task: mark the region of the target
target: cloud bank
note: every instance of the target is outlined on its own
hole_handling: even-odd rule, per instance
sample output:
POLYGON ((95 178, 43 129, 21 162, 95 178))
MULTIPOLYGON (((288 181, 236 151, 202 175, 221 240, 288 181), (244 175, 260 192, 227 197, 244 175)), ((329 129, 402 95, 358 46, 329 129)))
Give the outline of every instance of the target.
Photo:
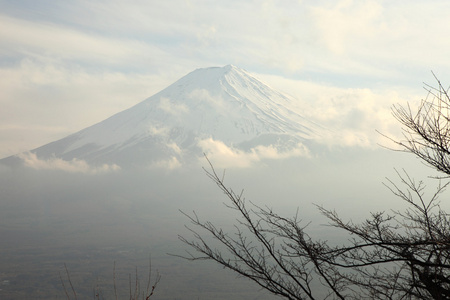
POLYGON ((221 141, 210 138, 199 140, 197 144, 209 159, 216 167, 225 168, 247 168, 260 161, 267 159, 275 160, 276 159, 284 159, 292 157, 309 157, 310 155, 308 148, 301 144, 297 144, 296 148, 285 150, 278 150, 274 145, 264 146, 260 145, 250 149, 250 151, 245 151, 228 146, 221 141))
POLYGON ((119 166, 115 164, 110 165, 106 164, 99 166, 90 166, 85 160, 74 159, 70 161, 66 161, 59 158, 51 158, 46 160, 38 158, 36 154, 31 152, 25 152, 17 155, 17 157, 21 159, 26 167, 38 170, 56 170, 63 171, 71 173, 76 173, 95 174, 113 172, 120 170, 119 166))

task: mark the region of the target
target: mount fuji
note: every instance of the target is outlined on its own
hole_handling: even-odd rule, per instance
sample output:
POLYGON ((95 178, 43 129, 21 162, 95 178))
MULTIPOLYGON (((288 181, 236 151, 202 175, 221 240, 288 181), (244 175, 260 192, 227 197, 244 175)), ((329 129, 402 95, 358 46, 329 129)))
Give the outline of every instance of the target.
MULTIPOLYGON (((208 153, 208 146, 215 142, 233 151, 249 153, 264 147, 278 153, 286 153, 320 136, 324 129, 295 111, 292 104, 296 100, 272 89, 255 78, 246 71, 231 65, 226 66, 198 69, 186 75, 165 89, 132 107, 116 114, 101 122, 61 139, 27 152, 42 160, 56 158, 67 161, 82 160, 90 164, 115 164, 120 166, 141 165, 171 159, 181 162, 192 159, 192 155, 201 156, 203 152, 208 153)), ((22 157, 21 154, 1 160, 5 162, 15 160, 22 157)))

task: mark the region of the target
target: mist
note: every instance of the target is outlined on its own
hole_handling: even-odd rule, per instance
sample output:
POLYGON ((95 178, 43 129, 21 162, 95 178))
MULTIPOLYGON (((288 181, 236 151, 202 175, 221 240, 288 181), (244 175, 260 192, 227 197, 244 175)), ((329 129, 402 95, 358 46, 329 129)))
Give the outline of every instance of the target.
MULTIPOLYGON (((70 173, 54 170, 36 170, 28 168, 1 168, 0 237, 2 241, 1 246, 0 270, 1 293, 11 299, 21 299, 25 294, 37 299, 66 298, 59 276, 65 277, 64 263, 66 264, 79 297, 92 297, 93 288, 99 285, 105 298, 113 297, 113 267, 115 263, 119 295, 127 298, 130 273, 134 279, 136 269, 144 287, 150 258, 152 271, 161 273, 162 279, 155 292, 155 299, 274 299, 271 295, 260 290, 257 286, 211 262, 189 262, 175 255, 185 255, 190 249, 177 239, 179 234, 188 238, 192 235, 185 227, 190 222, 180 211, 190 214, 194 211, 203 220, 208 220, 230 232, 239 215, 225 207, 226 197, 205 174, 205 170, 211 170, 207 160, 203 159, 200 164, 174 170, 160 170, 142 168, 124 169, 115 172, 94 174, 70 173)), ((348 148, 317 148, 313 157, 294 157, 281 160, 264 160, 247 168, 215 169, 220 174, 224 173, 225 185, 237 192, 244 190, 244 196, 255 205, 269 207, 286 217, 293 216, 297 210, 312 237, 343 244, 347 237, 327 227, 327 220, 319 214, 315 204, 336 210, 342 217, 358 222, 369 216, 371 211, 386 211, 400 209, 405 205, 383 185, 387 177, 397 182, 395 169, 405 169, 416 179, 425 179, 434 172, 410 155, 384 149, 348 148)), ((435 183, 436 179, 429 179, 431 188, 435 183)))

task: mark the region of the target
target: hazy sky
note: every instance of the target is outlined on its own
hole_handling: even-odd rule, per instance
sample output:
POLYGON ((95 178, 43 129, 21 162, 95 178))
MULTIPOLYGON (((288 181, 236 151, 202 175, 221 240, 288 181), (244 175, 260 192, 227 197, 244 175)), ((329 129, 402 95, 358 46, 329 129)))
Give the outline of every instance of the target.
POLYGON ((397 102, 414 101, 425 96, 422 82, 433 83, 432 69, 444 83, 450 82, 450 24, 447 19, 450 8, 449 1, 287 1, 198 1, 192 0, 148 1, 68 1, 0 0, 0 158, 34 148, 82 129, 147 98, 196 68, 233 64, 252 73, 273 87, 299 98, 305 114, 329 126, 337 127, 348 133, 347 143, 372 145, 377 137, 375 129, 388 133, 397 126, 390 115, 388 107, 397 102))

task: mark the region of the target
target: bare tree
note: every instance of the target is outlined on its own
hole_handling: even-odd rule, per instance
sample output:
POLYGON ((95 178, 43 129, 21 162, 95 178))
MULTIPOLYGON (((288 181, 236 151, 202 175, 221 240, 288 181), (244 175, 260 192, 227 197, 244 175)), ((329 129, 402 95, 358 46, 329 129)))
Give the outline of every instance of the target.
MULTIPOLYGON (((193 238, 179 237, 182 241, 196 251, 183 257, 192 260, 212 260, 248 279, 274 294, 287 299, 450 299, 450 216, 440 208, 438 198, 448 185, 440 183, 430 197, 425 196, 425 186, 422 181, 417 182, 405 172, 398 172, 400 180, 399 185, 389 180, 386 186, 407 205, 404 211, 372 213, 364 222, 357 224, 342 219, 334 210, 318 207, 319 211, 328 219, 331 225, 349 235, 348 241, 342 246, 312 238, 307 232, 307 227, 300 222, 298 214, 292 217, 283 217, 267 207, 260 207, 245 200, 242 193, 236 193, 226 186, 210 162, 210 169, 205 172, 229 198, 228 208, 236 211, 240 217, 235 225, 235 232, 227 232, 208 221, 203 221, 195 213, 186 215, 194 226, 191 230, 193 238)), ((446 176, 450 176, 450 126, 449 118, 450 98, 438 80, 438 88, 428 87, 429 95, 421 104, 415 114, 409 107, 394 106, 393 114, 403 126, 405 141, 395 141, 403 150, 414 154, 446 176)))
POLYGON ((395 141, 404 151, 412 153, 420 158, 427 164, 448 176, 450 175, 450 127, 449 123, 450 119, 450 98, 447 90, 435 76, 438 85, 437 88, 427 85, 425 87, 428 92, 427 98, 421 102, 415 114, 410 107, 394 106, 393 113, 397 120, 403 125, 404 137, 405 141, 395 141))

